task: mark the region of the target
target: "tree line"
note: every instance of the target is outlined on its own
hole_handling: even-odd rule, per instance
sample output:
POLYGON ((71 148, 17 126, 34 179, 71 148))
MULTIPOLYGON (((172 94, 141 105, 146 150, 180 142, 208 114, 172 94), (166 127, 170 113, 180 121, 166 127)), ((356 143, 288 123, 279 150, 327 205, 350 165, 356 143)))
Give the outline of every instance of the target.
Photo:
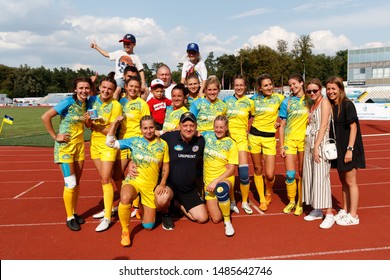
MULTIPOLYGON (((348 50, 339 50, 334 57, 321 54, 313 54, 313 44, 309 35, 303 35, 294 41, 291 51, 288 51, 289 47, 286 40, 278 40, 276 51, 265 45, 259 45, 255 47, 242 49, 236 54, 224 54, 215 58, 212 51, 204 59, 209 75, 217 75, 224 89, 230 89, 234 76, 238 74, 245 75, 251 88, 255 88, 256 78, 263 73, 267 73, 272 76, 276 87, 286 86, 290 75, 296 73, 303 75, 306 80, 316 77, 325 82, 327 78, 335 75, 347 80, 347 62, 348 50)), ((96 73, 89 68, 75 71, 69 68, 49 69, 43 67, 32 68, 27 65, 23 65, 19 67, 10 67, 0 64, 0 93, 5 93, 10 98, 33 97, 43 97, 49 93, 64 92, 72 92, 72 83, 75 78, 81 76, 91 76, 96 73)), ((164 62, 156 62, 150 67, 143 63, 146 80, 149 84, 154 78, 156 71, 164 62)), ((172 69, 172 77, 175 82, 179 82, 181 78, 182 63, 178 63, 176 71, 172 69)), ((99 75, 98 80, 105 76, 99 75)))

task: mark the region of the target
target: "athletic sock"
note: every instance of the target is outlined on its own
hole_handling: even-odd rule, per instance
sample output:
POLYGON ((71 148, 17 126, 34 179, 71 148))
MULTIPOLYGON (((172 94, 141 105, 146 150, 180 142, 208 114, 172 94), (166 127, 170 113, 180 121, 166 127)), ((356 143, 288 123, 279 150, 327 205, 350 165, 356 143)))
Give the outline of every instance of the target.
POLYGON ((289 184, 286 180, 286 183, 287 195, 290 202, 294 202, 295 204, 295 199, 297 191, 297 186, 295 178, 294 181, 290 183, 289 184))
POLYGON ((223 216, 224 222, 230 222, 230 200, 228 200, 224 202, 218 202, 218 204, 223 216))
POLYGON ((266 202, 264 192, 264 180, 262 175, 258 175, 254 174, 254 180, 256 188, 258 192, 260 203, 262 202, 266 202))
POLYGON ((242 202, 248 202, 249 193, 250 185, 251 184, 240 184, 240 189, 242 198, 242 202))
POLYGON ((79 199, 80 186, 76 186, 74 189, 73 197, 72 201, 73 209, 73 213, 75 214, 77 213, 76 209, 77 211, 78 197, 79 199))
POLYGON ((266 178, 265 182, 266 190, 266 195, 272 195, 272 191, 275 181, 275 176, 274 176, 272 181, 268 181, 266 178))
POLYGON ((135 208, 139 208, 139 196, 136 196, 138 197, 134 200, 133 201, 132 206, 135 208))
POLYGON ((105 210, 104 218, 111 219, 111 212, 113 205, 114 191, 112 183, 107 183, 109 184, 104 184, 102 185, 103 193, 104 208, 105 210))
POLYGON ((68 218, 74 217, 73 214, 74 214, 73 211, 74 208, 73 203, 74 189, 64 187, 63 196, 64 203, 67 217, 68 218))
POLYGON ((124 205, 120 203, 119 202, 118 210, 118 214, 121 226, 122 226, 122 231, 127 232, 129 232, 129 228, 131 211, 131 204, 128 204, 124 205))

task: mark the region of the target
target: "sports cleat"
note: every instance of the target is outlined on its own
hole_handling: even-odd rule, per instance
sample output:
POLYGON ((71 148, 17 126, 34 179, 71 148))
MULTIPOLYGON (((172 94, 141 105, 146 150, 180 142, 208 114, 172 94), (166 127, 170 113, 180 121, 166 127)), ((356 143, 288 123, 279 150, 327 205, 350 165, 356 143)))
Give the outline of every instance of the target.
POLYGON ((347 217, 347 213, 344 209, 340 209, 338 213, 334 216, 334 219, 337 223, 337 221, 343 219, 346 215, 347 217))
POLYGON ((295 207, 295 202, 291 201, 290 201, 288 205, 283 209, 283 212, 286 213, 286 214, 291 212, 295 207))
POLYGON ((172 217, 168 214, 164 214, 162 217, 162 228, 165 230, 174 230, 174 223, 172 217))
POLYGON ((262 211, 267 211, 268 209, 267 203, 265 202, 260 202, 259 209, 262 211))
POLYGON ((82 224, 86 223, 85 222, 84 218, 76 214, 74 214, 74 217, 76 221, 79 225, 82 224))
POLYGON ((95 231, 97 232, 101 232, 107 230, 109 228, 111 221, 109 219, 105 218, 103 218, 100 223, 96 228, 95 231))
POLYGON ((335 223, 333 214, 327 214, 325 217, 325 218, 322 223, 321 223, 319 227, 323 229, 328 229, 332 227, 334 223, 335 223))
MULTIPOLYGON (((93 218, 96 219, 100 219, 104 218, 105 210, 104 212, 104 208, 102 211, 93 215, 93 218)), ((112 209, 111 216, 117 215, 116 214, 118 210, 118 207, 113 207, 112 209)))
POLYGON ((295 210, 294 215, 299 216, 303 213, 303 207, 298 205, 297 204, 295 210))
POLYGON ((69 229, 73 231, 78 231, 82 228, 80 226, 74 218, 72 219, 67 221, 66 224, 69 229))
POLYGON ((360 221, 359 222, 359 217, 357 216, 354 218, 349 212, 345 217, 341 219, 336 221, 337 224, 343 226, 347 226, 358 225, 360 221))
POLYGON ((249 215, 253 213, 253 211, 251 207, 250 208, 249 203, 245 202, 243 202, 241 206, 241 207, 244 211, 245 213, 249 215))
POLYGON ((323 214, 321 209, 316 209, 312 210, 309 214, 310 215, 305 216, 304 219, 306 221, 313 221, 318 219, 322 219, 323 218, 323 214))
POLYGON ((139 208, 133 208, 133 211, 131 212, 131 216, 132 218, 136 217, 139 221, 141 218, 140 212, 139 208))
POLYGON ((238 214, 239 212, 239 210, 237 206, 236 207, 236 203, 231 201, 230 206, 230 210, 238 214))
POLYGON ((131 245, 130 234, 129 232, 124 232, 123 230, 121 238, 121 244, 123 247, 127 247, 131 245))
POLYGON ((235 232, 233 226, 231 222, 224 222, 225 228, 225 235, 229 237, 233 236, 235 232))
POLYGON ((267 206, 271 203, 272 199, 272 194, 266 194, 265 197, 266 202, 267 206))

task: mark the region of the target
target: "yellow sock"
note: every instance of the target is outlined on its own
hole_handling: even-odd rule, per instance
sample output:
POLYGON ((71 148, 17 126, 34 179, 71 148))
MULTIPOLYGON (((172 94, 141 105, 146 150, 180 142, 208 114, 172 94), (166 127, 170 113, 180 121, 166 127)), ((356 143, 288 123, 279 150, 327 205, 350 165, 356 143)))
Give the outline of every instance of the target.
POLYGON ((73 201, 74 193, 74 189, 73 189, 65 187, 64 186, 63 197, 66 212, 67 218, 69 218, 73 217, 73 212, 74 208, 73 201))
POLYGON ((241 184, 240 185, 240 189, 242 198, 242 202, 248 202, 249 193, 250 185, 251 184, 245 184, 247 185, 241 184))
POLYGON ((295 203, 295 199, 297 191, 297 186, 295 178, 294 181, 290 183, 289 184, 286 180, 286 183, 287 195, 290 201, 295 203))
POLYGON ((134 200, 133 201, 132 207, 133 206, 135 208, 139 208, 139 196, 136 196, 138 197, 134 200))
POLYGON ((120 203, 119 202, 118 209, 118 214, 121 226, 122 226, 122 231, 127 232, 129 232, 129 228, 131 211, 131 204, 128 204, 124 205, 120 203))
POLYGON ((112 183, 108 183, 108 184, 102 184, 103 192, 104 207, 105 211, 104 218, 111 219, 111 212, 113 204, 114 192, 113 186, 112 183))
POLYGON ((235 202, 234 187, 234 182, 233 184, 229 190, 229 197, 231 201, 235 202))
POLYGON ((218 202, 219 207, 222 213, 224 220, 224 222, 230 222, 230 200, 228 200, 224 202, 218 202))
POLYGON ((262 175, 259 176, 259 175, 254 174, 254 180, 256 188, 258 192, 260 203, 262 202, 266 202, 264 192, 264 180, 262 175))
POLYGON ((298 178, 297 191, 298 189, 298 206, 302 207, 302 178, 298 178))
POLYGON ((80 190, 80 186, 76 186, 74 189, 72 204, 73 206, 73 213, 75 214, 77 213, 76 210, 77 207, 79 194, 80 190))
POLYGON ((272 195, 272 191, 275 181, 275 176, 274 176, 272 181, 268 181, 266 178, 265 182, 266 190, 266 195, 272 195))

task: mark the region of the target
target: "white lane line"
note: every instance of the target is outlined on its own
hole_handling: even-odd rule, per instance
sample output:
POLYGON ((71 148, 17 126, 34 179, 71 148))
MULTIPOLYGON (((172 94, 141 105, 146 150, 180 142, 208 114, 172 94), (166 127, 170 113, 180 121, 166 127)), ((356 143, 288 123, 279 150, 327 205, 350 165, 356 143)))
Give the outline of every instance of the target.
POLYGON ((309 257, 320 256, 329 255, 342 254, 357 253, 375 251, 385 251, 390 250, 390 246, 387 246, 383 247, 364 248, 356 249, 343 250, 329 251, 317 252, 309 253, 305 253, 295 254, 283 255, 269 256, 258 258, 253 258, 239 259, 242 260, 262 260, 283 259, 287 259, 296 258, 309 257))
POLYGON ((16 199, 20 197, 30 191, 43 184, 45 181, 42 181, 40 182, 29 189, 12 198, 12 199, 16 199))

